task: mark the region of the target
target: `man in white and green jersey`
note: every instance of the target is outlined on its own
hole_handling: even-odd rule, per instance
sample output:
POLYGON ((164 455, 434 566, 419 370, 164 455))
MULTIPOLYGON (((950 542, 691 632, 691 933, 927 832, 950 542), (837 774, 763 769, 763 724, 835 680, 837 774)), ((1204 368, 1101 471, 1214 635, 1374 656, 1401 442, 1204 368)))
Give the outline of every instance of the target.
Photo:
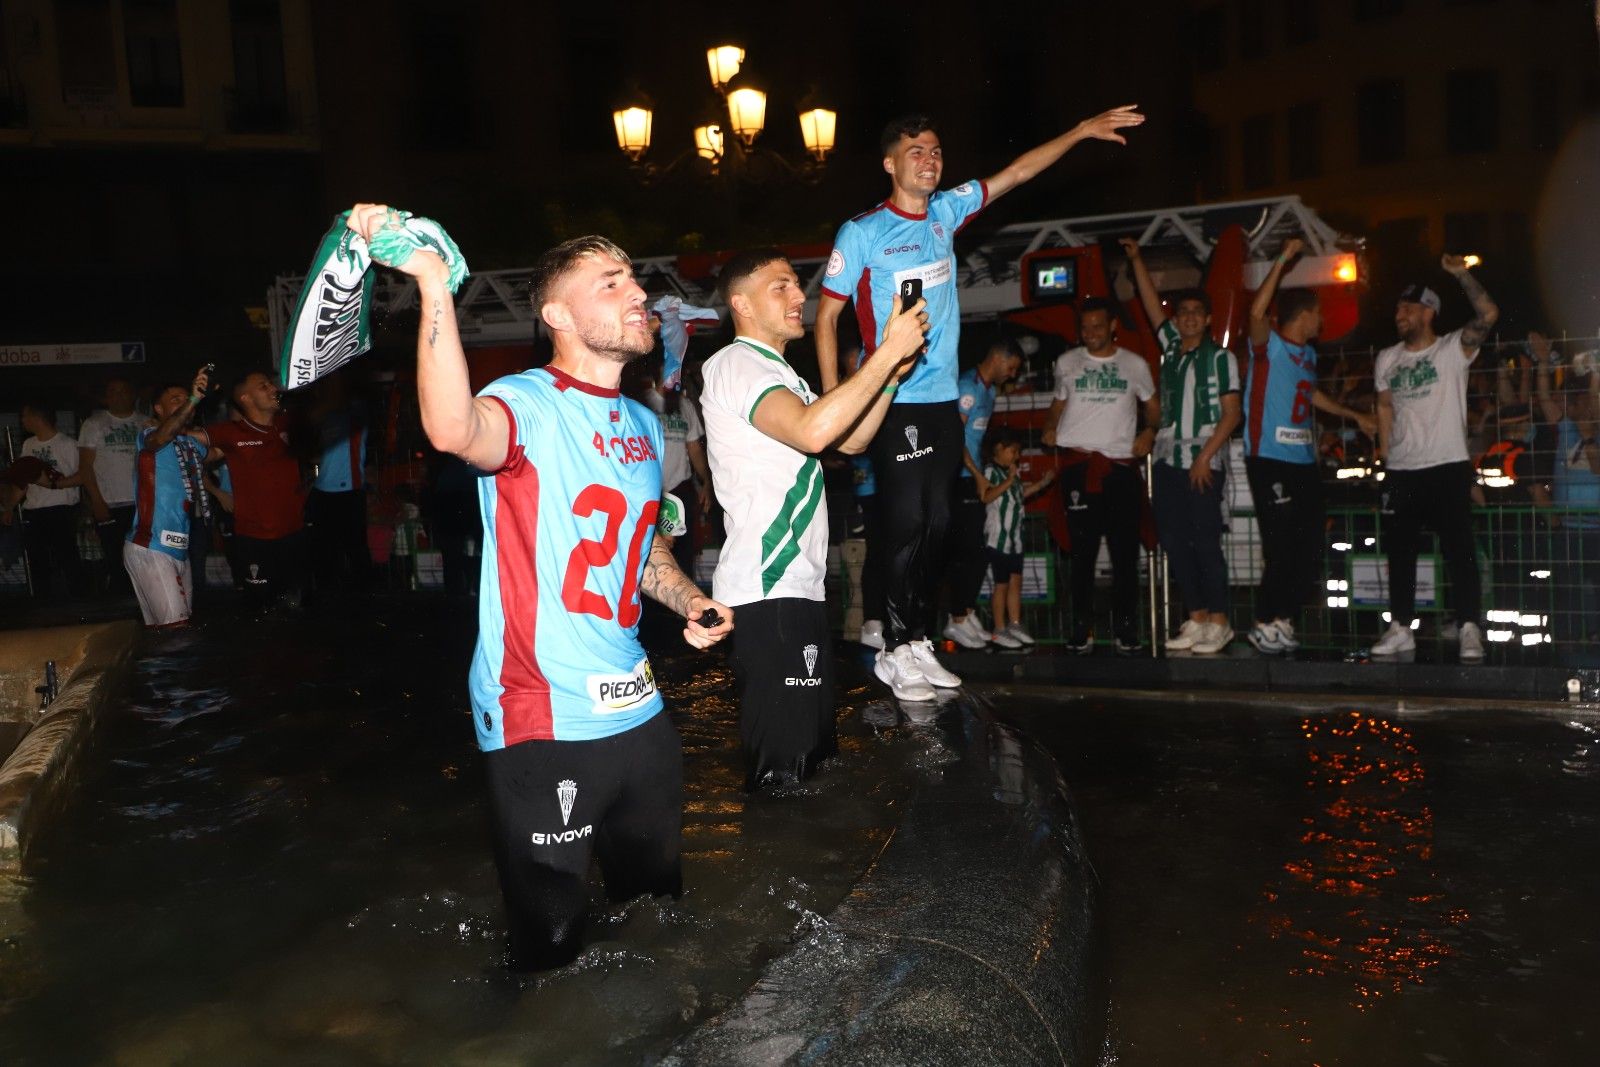
MULTIPOLYGON (((782 356, 787 343, 803 336, 804 291, 788 259, 777 249, 755 249, 735 254, 723 268, 718 285, 732 318, 737 338, 705 362, 701 399, 714 492, 725 513, 727 534, 712 581, 722 602, 736 608, 750 638, 735 643, 731 655, 741 683, 741 738, 747 761, 747 790, 770 780, 801 780, 835 750, 833 667, 824 601, 828 522, 821 467, 814 455, 832 447, 850 455, 862 452, 887 413, 899 377, 908 371, 923 342, 926 325, 922 302, 888 320, 880 346, 847 381, 820 399, 782 356)), ((902 695, 905 699, 932 699, 931 693, 902 695)))
POLYGON ((1209 296, 1201 289, 1185 289, 1172 295, 1173 314, 1168 318, 1135 239, 1120 240, 1129 257, 1142 304, 1162 348, 1159 388, 1162 415, 1153 451, 1152 503, 1160 542, 1187 613, 1178 633, 1167 640, 1167 649, 1209 654, 1222 651, 1235 636, 1229 622, 1226 562, 1221 549, 1223 456, 1229 439, 1242 421, 1241 383, 1235 354, 1212 340, 1209 296))

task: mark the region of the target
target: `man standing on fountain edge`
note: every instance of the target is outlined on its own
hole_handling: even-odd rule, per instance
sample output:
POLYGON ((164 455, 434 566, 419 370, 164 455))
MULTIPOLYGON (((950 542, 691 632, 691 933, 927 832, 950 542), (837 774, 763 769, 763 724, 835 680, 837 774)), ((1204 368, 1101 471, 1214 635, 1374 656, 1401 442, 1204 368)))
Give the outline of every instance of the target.
POLYGON ((878 488, 888 566, 884 651, 877 656, 876 675, 897 692, 907 686, 959 687, 961 680, 938 662, 927 638, 935 562, 941 556, 950 515, 950 487, 962 462, 963 432, 956 405, 960 310, 956 294, 955 233, 990 202, 1036 176, 1080 142, 1090 138, 1125 143, 1118 130, 1143 123, 1144 117, 1131 105, 1112 109, 1021 155, 996 175, 940 192, 943 163, 941 142, 931 119, 917 114, 890 122, 882 135, 883 168, 891 177, 891 198, 842 225, 828 263, 816 320, 817 355, 825 394, 837 383, 836 323, 845 301, 853 298, 869 355, 901 283, 915 278, 922 286, 929 322, 926 351, 902 386, 871 447, 878 488))
MULTIPOLYGON (((732 657, 741 685, 741 736, 747 764, 747 790, 770 780, 801 780, 836 750, 833 660, 824 598, 828 521, 821 466, 815 454, 832 447, 852 455, 865 449, 889 408, 895 382, 921 347, 925 325, 921 302, 890 317, 878 349, 842 386, 819 399, 783 357, 787 343, 803 337, 804 288, 782 252, 771 248, 742 251, 727 261, 718 280, 719 294, 730 310, 737 338, 705 362, 702 399, 713 485, 726 517, 727 535, 712 582, 715 598, 738 607, 742 629, 734 639, 732 657)), ((902 698, 932 700, 935 693, 926 686, 902 698)))
MULTIPOLYGON (((555 354, 549 366, 498 379, 474 399, 443 260, 431 252, 414 251, 399 269, 416 278, 422 313, 418 341, 418 389, 423 427, 433 445, 478 468, 484 542, 478 638, 469 678, 474 723, 486 763, 496 860, 509 919, 512 968, 519 971, 561 966, 577 956, 588 899, 587 874, 592 852, 598 858, 611 899, 681 893, 682 753, 638 636, 641 591, 686 617, 685 641, 705 649, 732 630, 732 610, 701 594, 654 535, 661 493, 662 427, 651 411, 618 392, 622 367, 653 348, 644 302, 627 254, 603 236, 573 239, 543 254, 529 284, 533 307, 553 336, 555 354), (697 620, 714 609, 723 618, 709 629, 697 620)), ((384 226, 403 223, 382 204, 354 207, 347 224, 368 241, 384 226)))

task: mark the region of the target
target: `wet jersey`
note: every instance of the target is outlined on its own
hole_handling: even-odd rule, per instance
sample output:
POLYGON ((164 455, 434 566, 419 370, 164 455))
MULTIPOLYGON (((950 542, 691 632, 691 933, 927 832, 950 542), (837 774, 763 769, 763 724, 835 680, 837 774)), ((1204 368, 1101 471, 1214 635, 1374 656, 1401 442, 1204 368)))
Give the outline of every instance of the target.
POLYGON ((957 398, 957 355, 960 321, 953 240, 961 228, 986 205, 987 189, 981 181, 974 180, 930 196, 925 214, 907 214, 887 201, 841 226, 824 275, 823 292, 838 300, 854 299, 865 351, 870 354, 876 347, 902 280, 921 278, 929 325, 926 350, 895 394, 895 403, 946 402, 957 398))
POLYGON ((181 560, 188 559, 190 523, 189 491, 180 450, 188 446, 202 457, 207 448, 188 434, 179 435, 158 449, 147 447, 153 427, 139 431, 135 464, 135 518, 125 540, 181 560))
POLYGON ((319 456, 313 488, 326 493, 353 491, 363 489, 367 447, 367 430, 348 413, 340 413, 331 417, 325 431, 322 450, 319 456))
POLYGON ((707 360, 703 370, 702 404, 708 443, 708 456, 717 500, 725 512, 727 534, 713 578, 713 596, 732 606, 785 597, 823 601, 828 541, 828 515, 820 461, 762 432, 752 424, 755 409, 770 392, 788 390, 807 406, 817 398, 808 385, 774 349, 741 336, 707 360))
MULTIPOLYGON (((963 420, 965 449, 973 465, 981 468, 981 445, 995 405, 995 387, 984 380, 975 367, 961 375, 958 381, 958 410, 963 420)), ((960 477, 971 479, 971 474, 964 463, 959 471, 960 477)))
POLYGON ((641 604, 640 582, 654 535, 661 493, 661 427, 655 415, 639 403, 547 367, 497 379, 480 394, 503 406, 510 426, 507 456, 501 468, 478 479, 483 531, 479 635, 468 679, 479 748, 489 752, 530 740, 587 740, 620 734, 650 719, 663 705, 638 635, 641 604))
POLYGON ((1274 330, 1263 348, 1251 343, 1244 395, 1245 433, 1245 454, 1296 464, 1313 464, 1316 460, 1312 398, 1317 388, 1316 353, 1310 344, 1298 345, 1287 342, 1274 330))

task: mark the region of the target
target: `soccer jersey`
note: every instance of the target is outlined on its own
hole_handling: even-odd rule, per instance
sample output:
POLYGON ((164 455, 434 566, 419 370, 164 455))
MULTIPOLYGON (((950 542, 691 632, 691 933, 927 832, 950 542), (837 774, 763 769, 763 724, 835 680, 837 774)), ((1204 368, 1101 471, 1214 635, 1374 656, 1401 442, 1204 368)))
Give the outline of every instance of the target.
POLYGON ((511 430, 506 459, 499 469, 478 479, 483 535, 478 638, 468 679, 479 747, 490 752, 529 740, 589 740, 622 733, 648 720, 663 707, 650 665, 638 638, 642 574, 653 540, 661 493, 659 420, 643 405, 548 366, 495 380, 481 394, 504 407, 511 430))
POLYGON ((300 531, 304 524, 304 495, 301 488, 299 464, 287 445, 287 419, 280 413, 269 427, 263 428, 248 422, 225 421, 213 424, 206 429, 212 444, 221 449, 226 457, 234 486, 234 525, 237 536, 265 540, 276 540, 300 531))
POLYGON ((179 434, 158 449, 148 447, 148 439, 156 430, 152 427, 139 432, 135 471, 135 519, 126 537, 126 541, 181 560, 188 559, 191 506, 190 502, 191 484, 189 478, 198 474, 184 470, 184 452, 203 457, 206 447, 188 434, 179 434))
POLYGON ((705 362, 702 403, 708 443, 708 457, 717 499, 725 511, 727 534, 713 578, 713 594, 720 602, 737 605, 785 596, 823 601, 828 522, 822 469, 817 459, 761 432, 751 422, 757 406, 774 390, 788 390, 809 406, 816 398, 809 386, 774 349, 741 336, 705 362))
POLYGON ((1095 357, 1081 345, 1062 354, 1054 364, 1055 381, 1054 400, 1065 402, 1055 432, 1056 446, 1095 452, 1113 459, 1131 459, 1136 430, 1138 406, 1155 394, 1148 363, 1139 355, 1120 347, 1107 357, 1095 357))
POLYGON ((664 488, 670 490, 692 477, 693 471, 686 446, 689 442, 702 440, 704 436, 701 420, 692 401, 680 393, 676 410, 667 413, 665 397, 653 388, 645 391, 644 402, 661 420, 665 448, 662 454, 662 480, 664 488))
MULTIPOLYGON (((78 443, 75 438, 58 431, 46 441, 32 435, 25 439, 21 448, 21 454, 39 459, 47 468, 63 478, 76 474, 79 468, 78 443)), ((79 502, 79 488, 54 489, 29 483, 22 507, 27 510, 49 507, 74 506, 79 502)))
POLYGON ((1402 342, 1380 352, 1374 366, 1376 391, 1390 393, 1394 413, 1385 465, 1394 470, 1411 470, 1470 460, 1466 434, 1466 393, 1471 360, 1465 354, 1458 330, 1440 337, 1423 350, 1409 351, 1402 342))
POLYGON ((1316 461, 1312 398, 1317 388, 1316 353, 1310 344, 1298 345, 1287 342, 1274 329, 1264 347, 1250 345, 1251 357, 1246 375, 1244 402, 1246 424, 1245 454, 1296 464, 1311 464, 1316 461))
POLYGON ((845 223, 839 230, 825 273, 823 292, 839 300, 854 299, 865 352, 870 354, 876 347, 902 280, 921 278, 929 326, 925 351, 895 394, 894 403, 946 402, 957 398, 957 353, 960 324, 954 237, 986 204, 987 190, 982 182, 975 180, 931 195, 924 214, 908 214, 887 201, 845 223))
MULTIPOLYGON (((974 466, 981 465, 981 445, 993 411, 996 392, 993 385, 983 380, 976 366, 961 375, 958 381, 958 410, 964 421, 964 447, 974 466)), ((971 479, 971 474, 964 463, 959 472, 961 477, 971 479)))
POLYGON ((339 412, 330 417, 323 431, 323 447, 319 456, 313 487, 319 491, 327 493, 356 491, 363 488, 367 449, 367 430, 349 412, 339 412))
MULTIPOLYGON (((1214 343, 1208 334, 1194 348, 1186 352, 1176 327, 1169 318, 1158 327, 1157 336, 1163 350, 1160 372, 1161 423, 1154 446, 1154 458, 1185 470, 1193 465, 1221 419, 1223 395, 1241 391, 1236 358, 1232 352, 1214 343)), ((1212 470, 1222 469, 1223 449, 1209 460, 1212 470)))
POLYGON ((94 476, 101 497, 109 507, 125 506, 135 502, 135 465, 141 431, 151 422, 146 416, 136 413, 123 417, 116 416, 106 410, 98 410, 86 418, 79 432, 79 444, 81 448, 94 450, 94 476))
MULTIPOLYGON (((1022 525, 1024 505, 1024 492, 1020 476, 1008 488, 986 504, 984 535, 986 546, 999 552, 1014 555, 1022 552, 1022 525)), ((993 486, 1004 484, 1009 472, 991 462, 984 470, 984 477, 993 486)))

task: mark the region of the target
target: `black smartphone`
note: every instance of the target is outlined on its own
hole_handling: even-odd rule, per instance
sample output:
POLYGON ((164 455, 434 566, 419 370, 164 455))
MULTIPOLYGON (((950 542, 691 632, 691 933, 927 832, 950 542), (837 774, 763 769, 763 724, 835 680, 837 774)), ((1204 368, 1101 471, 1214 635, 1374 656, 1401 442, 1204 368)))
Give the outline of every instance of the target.
POLYGON ((704 609, 696 622, 701 626, 708 629, 714 628, 722 623, 722 619, 719 613, 714 609, 704 609))
POLYGON ((913 277, 900 281, 899 292, 901 299, 901 310, 907 310, 922 298, 923 286, 922 279, 913 277))

